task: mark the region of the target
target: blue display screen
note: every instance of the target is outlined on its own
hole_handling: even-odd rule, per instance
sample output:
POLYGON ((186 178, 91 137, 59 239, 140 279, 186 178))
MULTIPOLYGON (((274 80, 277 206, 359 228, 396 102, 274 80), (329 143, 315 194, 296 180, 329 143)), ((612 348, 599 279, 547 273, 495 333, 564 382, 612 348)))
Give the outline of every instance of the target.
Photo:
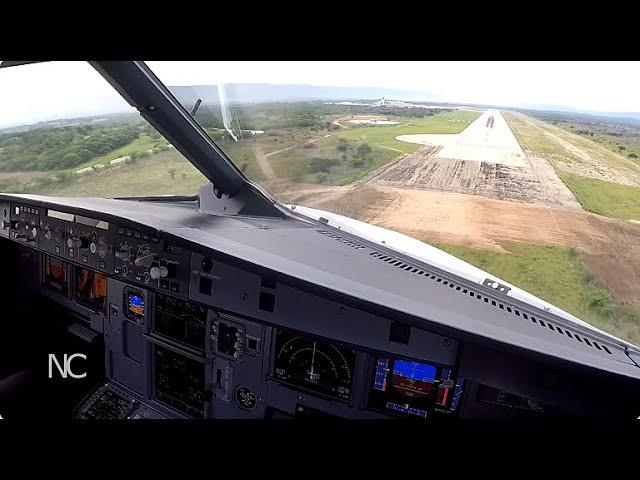
POLYGON ((373 380, 368 402, 370 407, 397 412, 401 414, 425 418, 433 412, 440 414, 455 411, 459 406, 463 388, 463 380, 456 377, 453 368, 404 359, 396 359, 379 356, 376 360, 373 380))
POLYGON ((130 294, 129 297, 129 302, 131 306, 138 307, 142 307, 144 302, 142 297, 138 295, 134 294, 130 294))
POLYGON ((424 382, 433 383, 436 377, 436 367, 432 365, 416 362, 401 360, 397 360, 394 362, 393 373, 397 375, 415 380, 424 382))
POLYGON ((141 295, 134 293, 128 293, 128 307, 130 312, 138 316, 144 316, 144 299, 141 295))

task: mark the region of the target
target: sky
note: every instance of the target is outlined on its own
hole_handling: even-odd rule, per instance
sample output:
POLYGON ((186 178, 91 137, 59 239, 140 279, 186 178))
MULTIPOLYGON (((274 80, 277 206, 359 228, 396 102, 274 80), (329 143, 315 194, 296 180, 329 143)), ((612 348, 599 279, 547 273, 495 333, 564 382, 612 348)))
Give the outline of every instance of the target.
MULTIPOLYGON (((376 87, 425 91, 425 101, 486 104, 509 106, 549 105, 606 112, 640 112, 640 62, 310 62, 148 62, 150 66, 166 85, 187 85, 229 83, 266 83, 305 84, 323 86, 376 87)), ((0 69, 0 127, 60 118, 134 110, 106 82, 102 77, 85 62, 52 62, 0 69)))

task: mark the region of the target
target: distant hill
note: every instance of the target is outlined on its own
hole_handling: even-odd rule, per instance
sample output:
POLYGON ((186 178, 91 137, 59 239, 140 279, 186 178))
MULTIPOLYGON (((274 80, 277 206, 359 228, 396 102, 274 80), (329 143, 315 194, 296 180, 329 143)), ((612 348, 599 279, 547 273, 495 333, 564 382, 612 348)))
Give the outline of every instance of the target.
MULTIPOLYGON (((425 101, 430 99, 431 95, 426 92, 407 90, 378 88, 374 87, 335 87, 293 84, 274 84, 244 83, 242 84, 225 84, 223 92, 227 103, 250 103, 273 102, 332 100, 375 100, 384 97, 398 100, 417 101, 425 101)), ((199 97, 206 103, 215 103, 219 101, 218 89, 217 85, 196 85, 192 86, 170 86, 169 88, 176 97, 184 104, 193 104, 199 97)))

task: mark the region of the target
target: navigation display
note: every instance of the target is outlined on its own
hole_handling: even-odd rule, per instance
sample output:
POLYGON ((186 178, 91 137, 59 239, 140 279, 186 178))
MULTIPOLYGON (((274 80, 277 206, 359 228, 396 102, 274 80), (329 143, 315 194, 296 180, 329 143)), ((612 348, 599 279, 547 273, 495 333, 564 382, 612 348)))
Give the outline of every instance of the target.
POLYGON ((45 255, 44 260, 45 265, 44 280, 44 284, 50 289, 67 296, 68 290, 68 263, 51 256, 45 255))
POLYGON ((396 412, 401 414, 426 418, 434 411, 449 413, 457 409, 462 389, 463 379, 455 380, 451 369, 412 360, 377 357, 372 389, 370 393, 369 406, 378 409, 396 412))
POLYGON ((351 396, 351 390, 356 351, 348 347, 335 345, 329 342, 287 331, 278 330, 276 340, 276 350, 274 374, 275 378, 289 384, 305 388, 323 394, 345 400, 349 400, 351 396))
POLYGON ((104 312, 106 309, 107 293, 107 280, 105 276, 101 274, 82 267, 76 267, 75 291, 74 295, 76 302, 96 312, 104 312))

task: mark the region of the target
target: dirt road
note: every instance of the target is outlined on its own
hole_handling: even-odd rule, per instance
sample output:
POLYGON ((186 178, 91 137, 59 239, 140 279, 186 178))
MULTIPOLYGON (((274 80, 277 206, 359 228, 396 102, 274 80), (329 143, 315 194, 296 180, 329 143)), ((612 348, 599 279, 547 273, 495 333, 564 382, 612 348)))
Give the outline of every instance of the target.
POLYGON ((275 151, 265 154, 260 145, 256 141, 255 146, 255 154, 257 163, 266 179, 271 180, 276 178, 276 174, 274 171, 268 158, 272 156, 292 149, 301 147, 305 145, 312 144, 324 138, 331 137, 330 133, 323 136, 324 137, 319 137, 303 143, 294 145, 275 151))
POLYGON ((255 146, 255 153, 256 161, 259 167, 266 179, 273 179, 277 177, 268 159, 268 154, 264 153, 260 145, 256 141, 255 146))
POLYGON ((15 181, 21 183, 26 182, 34 178, 35 178, 51 174, 54 172, 28 171, 21 171, 17 172, 0 172, 0 181, 15 181))
POLYGON ((518 167, 492 162, 484 162, 439 158, 443 147, 426 145, 402 160, 388 165, 367 179, 367 183, 372 185, 431 190, 437 190, 485 196, 498 199, 557 206, 578 209, 582 208, 572 194, 556 175, 553 169, 543 157, 525 157, 522 166, 518 167))

